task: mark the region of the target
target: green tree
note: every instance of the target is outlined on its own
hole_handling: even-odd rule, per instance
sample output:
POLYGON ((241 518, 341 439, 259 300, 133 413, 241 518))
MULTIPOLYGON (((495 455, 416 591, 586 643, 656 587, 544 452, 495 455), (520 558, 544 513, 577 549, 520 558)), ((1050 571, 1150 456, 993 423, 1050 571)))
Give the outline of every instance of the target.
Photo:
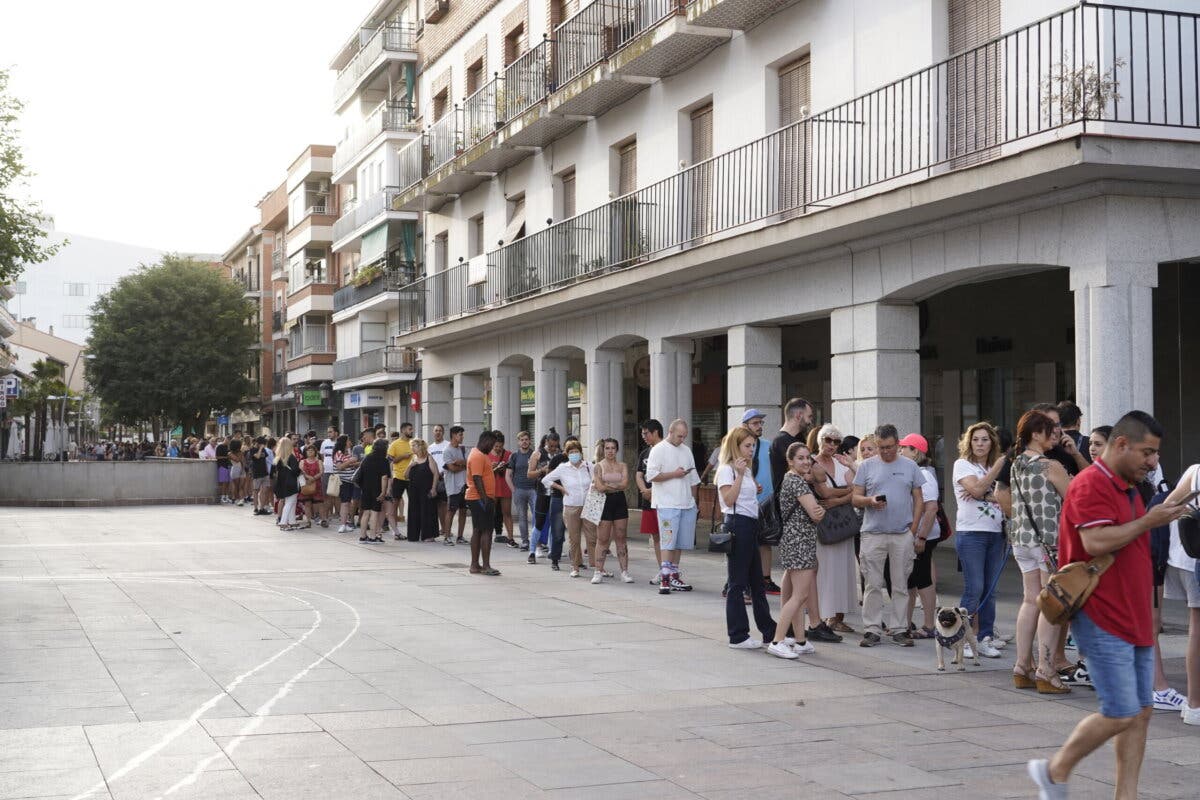
POLYGON ((24 163, 17 127, 18 116, 23 107, 22 102, 11 96, 8 91, 9 75, 7 70, 0 69, 0 285, 16 280, 26 265, 43 262, 55 254, 61 245, 46 241, 40 206, 36 203, 19 200, 14 194, 14 190, 23 186, 31 175, 24 163))
POLYGON ((47 422, 53 419, 49 396, 64 396, 67 392, 61 365, 51 361, 39 360, 32 365, 30 379, 23 382, 22 396, 13 402, 12 412, 14 416, 24 416, 25 424, 25 443, 24 456, 29 457, 31 453, 36 460, 41 460, 43 456, 47 422))
POLYGON ((243 297, 243 289, 202 262, 168 254, 156 265, 145 266, 123 279, 93 305, 87 378, 114 421, 130 424, 162 418, 178 422, 188 432, 200 432, 211 412, 235 409, 253 388, 246 374, 257 356, 250 348, 258 341, 259 330, 252 322, 256 306, 243 297))

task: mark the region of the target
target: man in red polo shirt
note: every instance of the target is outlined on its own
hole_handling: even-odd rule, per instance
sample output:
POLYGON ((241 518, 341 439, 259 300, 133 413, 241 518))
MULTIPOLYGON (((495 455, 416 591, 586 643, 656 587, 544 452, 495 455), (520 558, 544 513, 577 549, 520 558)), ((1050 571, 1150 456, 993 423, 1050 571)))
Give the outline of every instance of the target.
POLYGON ((1100 712, 1084 718, 1052 758, 1030 760, 1027 771, 1039 788, 1041 800, 1058 800, 1067 798, 1067 780, 1079 761, 1114 737, 1117 765, 1115 798, 1135 798, 1153 700, 1153 655, 1155 642, 1150 604, 1154 593, 1148 531, 1178 518, 1189 510, 1184 504, 1161 504, 1147 513, 1135 487, 1157 465, 1163 429, 1150 415, 1140 411, 1129 411, 1113 428, 1102 456, 1072 481, 1062 507, 1059 543, 1060 563, 1065 564, 1112 553, 1115 559, 1080 612, 1072 620, 1071 629, 1087 659, 1089 672, 1100 702, 1100 712))

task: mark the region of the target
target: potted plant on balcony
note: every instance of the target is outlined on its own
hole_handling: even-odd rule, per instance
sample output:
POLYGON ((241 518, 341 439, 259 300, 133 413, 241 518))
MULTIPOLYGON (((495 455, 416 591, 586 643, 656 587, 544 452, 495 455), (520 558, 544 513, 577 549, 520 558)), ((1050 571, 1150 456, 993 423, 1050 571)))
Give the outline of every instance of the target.
POLYGON ((351 284, 356 287, 362 287, 371 283, 380 278, 383 274, 384 270, 381 265, 372 265, 358 270, 351 280, 351 284))

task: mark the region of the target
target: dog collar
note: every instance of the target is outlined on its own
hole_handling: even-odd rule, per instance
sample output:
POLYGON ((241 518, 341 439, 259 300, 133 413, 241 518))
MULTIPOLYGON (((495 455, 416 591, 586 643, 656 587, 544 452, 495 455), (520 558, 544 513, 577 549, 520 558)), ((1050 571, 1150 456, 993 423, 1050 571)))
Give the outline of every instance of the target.
POLYGON ((935 633, 935 637, 938 643, 944 647, 952 647, 965 637, 966 630, 965 626, 959 629, 957 633, 950 637, 946 637, 939 633, 935 633))

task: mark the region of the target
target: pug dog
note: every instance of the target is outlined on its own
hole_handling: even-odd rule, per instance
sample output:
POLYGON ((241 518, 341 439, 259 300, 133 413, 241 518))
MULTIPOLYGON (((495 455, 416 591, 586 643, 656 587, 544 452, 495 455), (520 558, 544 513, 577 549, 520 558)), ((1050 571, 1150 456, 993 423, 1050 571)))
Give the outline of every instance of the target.
POLYGON ((936 611, 935 646, 937 671, 945 671, 943 649, 954 650, 953 663, 958 665, 958 671, 965 671, 964 654, 964 645, 970 643, 974 659, 974 665, 979 667, 978 645, 970 623, 970 615, 965 607, 938 607, 936 611))

